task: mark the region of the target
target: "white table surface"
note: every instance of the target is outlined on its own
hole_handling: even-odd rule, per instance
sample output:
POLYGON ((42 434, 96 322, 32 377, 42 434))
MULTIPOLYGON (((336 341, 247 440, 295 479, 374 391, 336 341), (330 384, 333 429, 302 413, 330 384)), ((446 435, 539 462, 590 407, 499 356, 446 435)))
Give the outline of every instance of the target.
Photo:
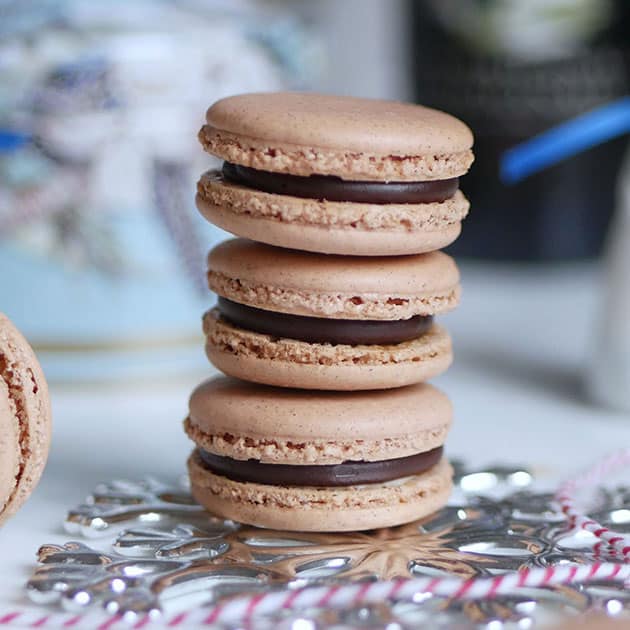
MULTIPOLYGON (((453 334, 456 352, 455 365, 436 382, 451 395, 456 409, 455 423, 447 444, 449 455, 460 457, 475 465, 496 462, 525 463, 547 480, 564 477, 617 447, 630 445, 630 416, 603 409, 589 403, 583 388, 584 369, 588 365, 599 296, 599 275, 589 266, 530 267, 463 266, 464 297, 460 309, 443 319, 453 334)), ((183 474, 190 445, 180 428, 189 393, 195 382, 155 386, 128 384, 105 390, 52 387, 55 423, 53 446, 43 480, 27 505, 0 532, 0 615, 14 609, 31 609, 22 587, 34 566, 36 549, 44 542, 61 543, 69 539, 60 527, 66 509, 80 502, 99 481, 121 478, 137 479, 149 474, 171 480, 183 474)))

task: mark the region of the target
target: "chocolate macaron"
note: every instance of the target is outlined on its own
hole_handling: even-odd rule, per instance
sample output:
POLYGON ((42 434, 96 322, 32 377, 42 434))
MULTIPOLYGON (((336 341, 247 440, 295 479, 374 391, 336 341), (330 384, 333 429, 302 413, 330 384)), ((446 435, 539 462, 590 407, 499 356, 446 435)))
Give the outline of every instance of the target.
POLYGON ((224 160, 222 168, 205 173, 198 183, 197 206, 208 220, 234 234, 277 246, 324 253, 365 256, 414 254, 441 249, 455 240, 470 206, 459 189, 458 178, 466 173, 473 160, 471 131, 464 123, 445 113, 414 104, 307 93, 240 94, 219 101, 209 108, 199 138, 206 151, 224 160))
POLYGON ((0 313, 0 526, 20 508, 36 486, 44 469, 50 444, 51 412, 47 384, 38 362, 29 344, 6 316, 0 313))
POLYGON ((435 511, 446 503, 451 487, 452 470, 441 450, 451 423, 452 410, 448 398, 433 386, 422 384, 386 391, 354 392, 320 392, 276 388, 220 377, 201 384, 192 394, 185 429, 196 445, 188 464, 194 498, 216 515, 252 525, 293 531, 338 531, 361 530, 392 526, 415 520, 435 511))
POLYGON ((392 388, 424 381, 444 371, 452 360, 451 341, 447 332, 433 321, 433 317, 455 307, 459 298, 459 273, 452 258, 440 252, 400 257, 349 257, 317 254, 274 247, 243 239, 233 239, 216 246, 208 256, 208 279, 210 288, 219 296, 218 304, 203 317, 207 356, 217 368, 229 375, 264 384, 311 389, 349 390, 392 388))

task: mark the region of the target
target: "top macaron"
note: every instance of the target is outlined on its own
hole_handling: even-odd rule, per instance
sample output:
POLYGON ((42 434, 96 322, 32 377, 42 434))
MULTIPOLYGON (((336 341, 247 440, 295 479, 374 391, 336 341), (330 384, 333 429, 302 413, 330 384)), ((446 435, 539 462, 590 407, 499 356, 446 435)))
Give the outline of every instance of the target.
POLYGON ((472 133, 465 124, 448 114, 418 105, 397 102, 308 93, 259 93, 238 95, 219 100, 207 110, 206 124, 201 130, 200 139, 208 151, 232 163, 267 171, 305 176, 316 174, 337 176, 346 180, 411 181, 447 179, 465 174, 472 163, 472 133))
POLYGON ((458 236, 469 205, 459 189, 458 178, 467 172, 473 160, 471 131, 464 123, 446 113, 413 104, 308 93, 262 93, 237 95, 219 101, 210 107, 198 138, 208 152, 224 160, 223 168, 205 173, 198 184, 197 206, 206 218, 232 233, 274 245, 318 252, 351 255, 396 255, 428 252, 446 246, 458 236))

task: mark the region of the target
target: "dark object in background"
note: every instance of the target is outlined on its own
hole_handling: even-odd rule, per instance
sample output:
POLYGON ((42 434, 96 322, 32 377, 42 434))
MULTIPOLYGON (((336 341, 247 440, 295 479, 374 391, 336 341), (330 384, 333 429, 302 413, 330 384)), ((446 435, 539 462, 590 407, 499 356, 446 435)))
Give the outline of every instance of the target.
MULTIPOLYGON (((475 164, 462 185, 473 206, 461 238, 449 249, 453 254, 482 258, 522 260, 555 260, 593 257, 599 253, 615 203, 616 179, 627 144, 625 137, 601 145, 509 187, 499 181, 499 159, 504 150, 557 124, 593 108, 630 93, 630 4, 622 0, 593 4, 590 10, 594 15, 580 15, 576 6, 575 32, 565 26, 558 37, 544 39, 536 22, 527 24, 517 9, 511 17, 509 6, 500 0, 456 0, 424 0, 409 2, 412 13, 412 53, 417 101, 447 111, 468 122, 475 134, 475 164), (509 37, 493 39, 493 29, 503 22, 525 35, 510 42, 509 37), (528 51, 527 28, 533 40, 528 51), (469 16, 479 18, 476 29, 469 16), (520 21, 510 26, 509 19, 520 21)), ((552 13, 554 1, 547 3, 550 21, 559 17, 552 13)))

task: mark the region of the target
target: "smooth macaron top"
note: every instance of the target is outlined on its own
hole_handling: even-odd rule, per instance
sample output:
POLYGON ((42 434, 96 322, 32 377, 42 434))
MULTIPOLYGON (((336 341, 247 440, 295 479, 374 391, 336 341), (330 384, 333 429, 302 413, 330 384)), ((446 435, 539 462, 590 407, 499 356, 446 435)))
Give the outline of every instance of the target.
POLYGON ((393 155, 418 155, 426 153, 448 153, 469 150, 473 144, 473 134, 463 122, 444 112, 414 104, 392 101, 320 94, 283 92, 244 94, 228 97, 218 101, 207 110, 206 122, 214 128, 258 139, 283 143, 393 155))
POLYGON ((459 272, 452 258, 442 252, 396 257, 352 257, 325 255, 273 247, 244 239, 234 239, 223 242, 213 249, 208 256, 208 275, 210 288, 222 296, 237 302, 268 310, 321 317, 356 319, 404 319, 418 314, 429 315, 448 310, 456 305, 459 293, 459 272))
POLYGON ((281 92, 242 94, 224 98, 207 109, 206 122, 200 133, 200 140, 208 151, 228 161, 265 170, 305 175, 317 173, 336 175, 345 179, 402 180, 426 180, 456 177, 465 173, 472 162, 473 134, 463 122, 444 112, 409 103, 310 93, 281 92))
POLYGON ((295 463, 308 463, 357 458, 376 460, 402 456, 431 449, 441 445, 452 421, 452 406, 447 396, 431 385, 419 384, 387 391, 351 392, 333 392, 278 388, 246 382, 226 377, 217 377, 203 383, 194 390, 189 403, 189 422, 200 443, 206 438, 216 438, 209 448, 239 459, 248 458, 254 453, 257 458, 269 461, 295 459, 295 463), (345 456, 339 452, 345 447, 345 456))
POLYGON ((29 344, 6 316, 0 313, 0 435, 0 459, 3 463, 0 467, 0 524, 20 507, 32 492, 40 477, 46 462, 50 443, 51 413, 47 384, 39 364, 29 344))

